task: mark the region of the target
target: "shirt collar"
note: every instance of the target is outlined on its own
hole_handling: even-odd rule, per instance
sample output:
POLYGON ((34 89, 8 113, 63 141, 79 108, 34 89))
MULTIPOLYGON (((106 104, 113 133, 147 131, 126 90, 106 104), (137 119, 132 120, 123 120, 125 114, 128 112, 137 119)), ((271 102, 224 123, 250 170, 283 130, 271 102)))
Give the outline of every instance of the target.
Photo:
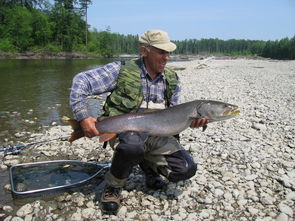
MULTIPOLYGON (((147 78, 151 80, 151 77, 149 76, 144 64, 143 57, 141 57, 140 60, 141 76, 143 78, 147 78)), ((157 80, 161 78, 163 78, 164 75, 163 72, 160 72, 155 80, 157 80)))

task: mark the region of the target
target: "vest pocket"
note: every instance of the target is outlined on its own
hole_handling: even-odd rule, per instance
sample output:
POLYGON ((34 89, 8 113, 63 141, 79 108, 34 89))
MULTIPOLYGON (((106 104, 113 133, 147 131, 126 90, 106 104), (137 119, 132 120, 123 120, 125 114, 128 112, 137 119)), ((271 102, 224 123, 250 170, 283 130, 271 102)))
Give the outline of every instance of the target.
POLYGON ((129 85, 125 84, 124 87, 124 94, 125 96, 130 98, 134 100, 137 98, 140 92, 140 88, 139 90, 138 88, 133 86, 133 87, 129 85))
POLYGON ((136 106, 136 102, 133 101, 135 100, 130 101, 129 99, 124 99, 123 98, 122 103, 125 107, 129 109, 132 109, 136 108, 137 104, 136 106))
POLYGON ((113 95, 115 96, 110 96, 109 98, 112 103, 116 105, 120 105, 121 103, 122 98, 119 96, 113 95))

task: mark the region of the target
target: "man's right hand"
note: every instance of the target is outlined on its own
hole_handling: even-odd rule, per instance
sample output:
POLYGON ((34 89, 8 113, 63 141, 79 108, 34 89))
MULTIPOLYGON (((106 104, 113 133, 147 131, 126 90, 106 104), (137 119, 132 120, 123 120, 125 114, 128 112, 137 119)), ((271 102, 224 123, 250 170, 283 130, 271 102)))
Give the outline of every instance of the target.
POLYGON ((97 121, 97 119, 92 117, 90 117, 83 119, 84 120, 80 121, 80 123, 81 126, 85 136, 89 138, 91 138, 95 136, 98 136, 99 135, 99 131, 96 128, 95 124, 97 121))

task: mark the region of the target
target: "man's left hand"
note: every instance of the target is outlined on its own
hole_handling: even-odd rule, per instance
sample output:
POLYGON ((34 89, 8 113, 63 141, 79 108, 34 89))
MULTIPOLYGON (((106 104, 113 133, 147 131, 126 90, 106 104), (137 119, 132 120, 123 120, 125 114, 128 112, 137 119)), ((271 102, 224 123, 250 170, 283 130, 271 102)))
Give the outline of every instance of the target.
POLYGON ((199 118, 195 119, 191 124, 190 127, 193 128, 203 127, 209 123, 209 120, 205 118, 199 118))

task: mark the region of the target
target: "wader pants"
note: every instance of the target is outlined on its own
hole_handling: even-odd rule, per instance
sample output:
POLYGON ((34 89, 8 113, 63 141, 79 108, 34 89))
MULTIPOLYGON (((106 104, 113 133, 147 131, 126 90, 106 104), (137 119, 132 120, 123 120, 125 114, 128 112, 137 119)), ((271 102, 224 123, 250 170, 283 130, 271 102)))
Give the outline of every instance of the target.
POLYGON ((157 174, 160 174, 167 178, 170 182, 175 182, 188 179, 195 175, 197 167, 192 158, 181 146, 176 138, 172 136, 167 137, 151 136, 141 133, 129 132, 119 134, 119 143, 115 149, 110 170, 106 174, 105 179, 108 184, 114 187, 123 187, 131 172, 133 167, 139 164, 142 169, 146 168, 150 169, 157 174))

